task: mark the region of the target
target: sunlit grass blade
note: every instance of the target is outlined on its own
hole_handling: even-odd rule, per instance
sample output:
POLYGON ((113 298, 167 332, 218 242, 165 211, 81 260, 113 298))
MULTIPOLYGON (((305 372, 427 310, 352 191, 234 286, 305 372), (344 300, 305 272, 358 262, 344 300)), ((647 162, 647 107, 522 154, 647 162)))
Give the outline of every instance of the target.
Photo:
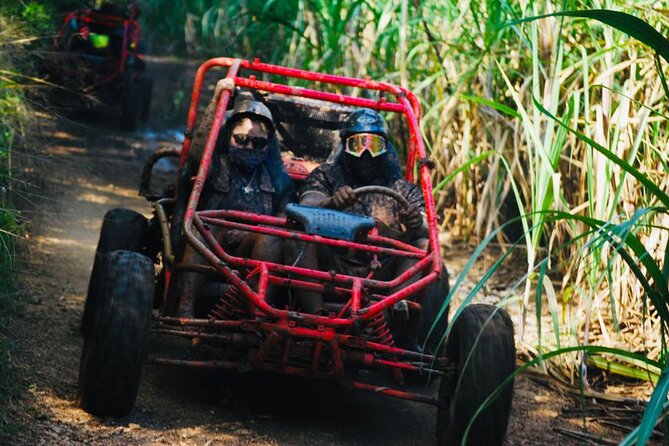
POLYGON ((597 354, 604 354, 636 360, 653 367, 660 367, 660 364, 656 361, 651 360, 641 354, 635 353, 620 349, 600 346, 573 346, 554 350, 549 352, 541 353, 536 357, 523 364, 516 369, 513 374, 506 378, 481 405, 470 421, 464 434, 465 440, 476 418, 497 398, 504 388, 520 374, 533 367, 549 359, 570 353, 577 352, 581 352, 591 356, 597 354))
POLYGON ((535 98, 534 101, 535 106, 544 114, 553 120, 579 139, 585 142, 590 146, 594 148, 610 160, 624 169, 624 171, 631 175, 635 178, 655 196, 661 201, 664 206, 669 208, 669 196, 663 191, 650 179, 628 163, 620 158, 612 152, 585 135, 572 128, 552 114, 535 98))
POLYGON ((503 113, 513 118, 520 119, 521 117, 520 113, 508 106, 499 102, 488 99, 482 97, 470 95, 461 95, 460 97, 465 100, 487 106, 503 113))
MULTIPOLYGON (((628 268, 641 284, 647 295, 662 318, 662 322, 665 327, 669 325, 669 289, 665 278, 659 265, 648 252, 640 240, 625 227, 621 230, 621 226, 584 216, 557 211, 548 211, 546 221, 573 220, 583 223, 592 228, 597 230, 600 240, 604 240, 613 246, 626 263, 628 268), (640 265, 644 267, 647 273, 643 272, 640 265), (628 247, 634 255, 630 254, 627 249, 628 247), (650 281, 646 274, 650 277, 650 281)), ((667 212, 662 208, 648 209, 637 212, 637 217, 632 220, 638 222, 642 215, 649 212, 667 212)))
POLYGON ((659 369, 656 369, 648 365, 644 368, 640 368, 637 366, 632 366, 619 362, 615 362, 605 358, 599 357, 588 357, 588 365, 593 365, 606 372, 633 379, 649 381, 653 383, 657 382, 659 378, 659 369))
POLYGON ((653 49, 656 53, 655 63, 658 75, 660 78, 666 95, 669 99, 669 88, 659 58, 662 57, 665 61, 669 62, 669 40, 647 23, 635 16, 619 11, 615 11, 604 9, 591 9, 593 10, 571 11, 565 11, 525 18, 511 21, 502 25, 501 28, 508 26, 517 25, 521 23, 531 21, 552 17, 569 17, 593 19, 615 28, 624 33, 638 40, 653 49))
POLYGON ((593 19, 613 27, 636 39, 655 50, 662 57, 669 63, 669 40, 647 23, 635 16, 619 11, 615 11, 604 9, 590 9, 592 10, 570 11, 565 11, 514 20, 508 22, 501 25, 501 27, 512 26, 549 17, 571 17, 593 19))
POLYGON ((626 446, 635 444, 638 446, 645 446, 650 438, 658 419, 667 407, 667 395, 669 391, 669 367, 664 369, 651 398, 645 410, 641 421, 638 427, 621 442, 621 446, 626 446))
POLYGON ((470 169, 473 166, 477 164, 488 157, 496 155, 496 152, 491 151, 487 151, 469 160, 461 165, 456 169, 451 172, 441 181, 433 188, 433 193, 437 193, 439 191, 454 178, 459 174, 470 169))

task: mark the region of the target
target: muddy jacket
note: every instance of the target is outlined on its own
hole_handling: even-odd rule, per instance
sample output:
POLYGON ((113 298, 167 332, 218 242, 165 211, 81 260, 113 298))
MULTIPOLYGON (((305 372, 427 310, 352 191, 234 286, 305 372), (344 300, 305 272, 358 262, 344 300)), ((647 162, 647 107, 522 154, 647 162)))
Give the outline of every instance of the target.
POLYGON ((292 182, 273 182, 270 167, 265 163, 261 164, 252 174, 246 175, 241 174, 237 169, 231 168, 230 163, 226 154, 216 154, 212 161, 212 167, 205 186, 200 206, 203 209, 229 209, 271 215, 282 212, 286 204, 294 199, 295 189, 292 182))
MULTIPOLYGON (((300 200, 310 194, 318 194, 324 197, 332 196, 334 192, 344 186, 349 186, 353 188, 369 185, 385 186, 398 192, 407 199, 409 203, 415 205, 421 212, 425 212, 424 200, 420 188, 401 177, 401 171, 396 160, 396 153, 393 148, 387 159, 385 176, 374 181, 362 181, 347 171, 345 166, 341 159, 341 149, 338 156, 334 157, 332 162, 326 162, 313 171, 307 179, 300 192, 300 200)), ((402 231, 399 216, 400 204, 394 199, 388 196, 380 194, 361 194, 353 205, 343 211, 374 217, 396 231, 402 231)), ((324 250, 319 246, 319 256, 322 268, 333 269, 338 272, 363 277, 369 273, 372 259, 372 254, 336 248, 328 248, 324 250)), ((389 280, 393 277, 396 260, 380 254, 378 258, 382 265, 382 269, 377 276, 383 280, 389 280)))
MULTIPOLYGON (((299 196, 300 200, 308 194, 319 194, 325 197, 331 196, 335 191, 344 186, 349 186, 354 189, 361 186, 372 185, 385 186, 398 192, 406 198, 410 204, 414 204, 421 212, 425 213, 425 207, 421 189, 401 177, 401 172, 396 160, 396 153, 393 148, 389 153, 387 171, 385 176, 373 182, 360 180, 347 171, 341 159, 342 153, 335 157, 333 161, 322 164, 312 172, 301 189, 299 196)), ((401 230, 399 219, 400 204, 393 198, 380 194, 365 194, 359 196, 355 204, 348 208, 342 210, 360 215, 373 216, 395 230, 401 230)))
MULTIPOLYGON (((295 199, 295 186, 285 170, 281 157, 278 141, 275 134, 271 134, 268 143, 266 160, 251 175, 244 175, 231 165, 227 155, 227 142, 230 138, 231 129, 224 125, 220 132, 211 166, 199 205, 199 209, 228 209, 272 215, 282 212, 286 204, 295 199)), ((196 175, 209 131, 215 113, 216 97, 210 103, 202 118, 193 138, 192 147, 188 155, 187 168, 190 176, 196 175)), ((225 122, 231 122, 231 116, 225 122)))

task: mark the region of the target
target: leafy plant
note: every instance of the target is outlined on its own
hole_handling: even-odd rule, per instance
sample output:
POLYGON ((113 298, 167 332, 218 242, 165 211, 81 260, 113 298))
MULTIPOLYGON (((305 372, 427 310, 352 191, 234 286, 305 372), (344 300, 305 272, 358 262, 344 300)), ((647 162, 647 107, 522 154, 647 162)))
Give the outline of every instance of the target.
POLYGON ((19 213, 13 208, 12 197, 19 169, 15 154, 16 149, 23 143, 32 119, 26 90, 35 82, 32 65, 25 47, 38 39, 26 34, 26 30, 48 32, 51 23, 50 10, 50 3, 27 2, 27 3, 0 6, 0 219, 0 440, 9 439, 18 427, 5 417, 5 403, 20 390, 13 369, 11 358, 11 345, 6 326, 17 305, 17 287, 15 280, 16 237, 22 233, 23 227, 19 213))
MULTIPOLYGON (((518 345, 531 360, 528 364, 551 368, 568 379, 587 383, 587 367, 601 365, 639 377, 658 376, 658 368, 666 367, 667 290, 669 238, 666 193, 669 188, 667 111, 669 103, 664 75, 669 44, 660 32, 669 22, 661 12, 669 8, 669 1, 577 0, 473 1, 465 0, 410 2, 406 0, 297 0, 286 2, 235 1, 222 4, 208 0, 188 0, 166 8, 167 0, 156 0, 146 13, 147 23, 169 39, 179 38, 190 51, 204 55, 259 56, 264 60, 320 71, 392 81, 409 87, 422 99, 422 131, 436 165, 433 175, 435 198, 451 238, 480 242, 475 255, 495 241, 508 248, 504 233, 521 232, 526 236, 510 245, 525 255, 526 267, 503 304, 512 309, 518 302, 518 345), (601 350, 619 346, 619 355, 601 350), (536 328, 529 330, 531 320, 536 319, 536 328)), ((654 396, 639 441, 664 407, 662 395, 654 396)), ((450 299, 455 303, 474 299, 474 294, 458 295, 456 286, 450 299)), ((664 371, 658 379, 658 392, 666 392, 664 371)), ((487 281, 501 261, 484 274, 487 281)), ((511 258, 510 247, 501 260, 511 258)), ((461 273, 464 281, 470 265, 461 273)))

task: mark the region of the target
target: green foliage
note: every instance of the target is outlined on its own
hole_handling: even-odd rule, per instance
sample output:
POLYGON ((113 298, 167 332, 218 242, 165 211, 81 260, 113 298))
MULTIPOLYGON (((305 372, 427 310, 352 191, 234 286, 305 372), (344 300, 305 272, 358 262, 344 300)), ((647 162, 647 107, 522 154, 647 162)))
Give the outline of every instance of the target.
POLYGON ((284 1, 236 0, 229 2, 221 2, 210 0, 188 0, 181 2, 173 2, 169 0, 155 0, 145 4, 142 9, 142 20, 151 31, 152 39, 179 51, 193 53, 206 57, 213 56, 259 57, 267 61, 278 61, 289 48, 289 39, 286 30, 291 28, 296 17, 298 5, 296 0, 284 1))
POLYGON ((6 326, 8 318, 14 311, 16 304, 16 287, 14 275, 15 235, 22 231, 22 227, 18 222, 16 213, 6 209, 0 209, 0 439, 11 436, 17 426, 7 421, 4 408, 8 400, 18 394, 20 390, 11 362, 11 344, 6 326))
POLYGON ((36 36, 45 36, 53 34, 55 20, 58 20, 58 11, 64 6, 63 2, 53 1, 32 1, 23 2, 6 2, 0 3, 0 14, 14 25, 20 27, 21 30, 36 36))
MULTIPOLYGON (((510 225, 519 224, 527 234, 486 271, 484 278, 463 299, 469 303, 520 243, 527 257, 527 270, 500 305, 520 301, 519 345, 532 359, 519 370, 532 366, 560 366, 567 376, 597 363, 629 376, 657 376, 657 369, 664 369, 641 426, 627 441, 644 443, 657 418, 666 411, 668 353, 663 341, 669 325, 669 255, 667 230, 668 104, 661 59, 668 60, 669 43, 657 30, 666 29, 668 21, 658 11, 669 9, 669 1, 579 0, 502 1, 314 0, 234 0, 227 2, 208 0, 153 0, 143 5, 142 19, 151 38, 182 52, 204 57, 222 55, 249 58, 330 73, 387 80, 411 88, 423 101, 422 131, 436 163, 434 196, 454 237, 478 237, 482 240, 447 300, 457 299, 458 288, 478 255, 510 225), (616 345, 628 345, 625 350, 591 344, 605 341, 592 335, 593 319, 602 321, 616 345), (521 215, 504 223, 498 213, 509 194, 521 215), (537 321, 536 338, 526 339, 524 314, 533 305, 537 321), (563 278, 561 289, 553 284, 557 277, 563 278)), ((0 42, 0 140, 0 185, 11 186, 11 152, 20 137, 25 113, 22 78, 13 74, 25 74, 0 42)), ((16 24, 26 31, 48 33, 52 14, 65 3, 28 1, 0 4, 0 16, 10 14, 0 25, 0 39, 8 39, 5 24, 16 24)), ((11 258, 14 233, 19 230, 14 213, 0 210, 0 240, 3 258, 11 258)))
POLYGON ((32 30, 32 32, 38 35, 44 34, 53 29, 52 24, 55 10, 51 5, 47 3, 31 1, 25 5, 24 9, 21 14, 21 17, 26 24, 26 26, 32 30))
POLYGON ((666 95, 669 96, 669 89, 666 82, 665 76, 659 61, 660 57, 669 63, 669 41, 661 34, 646 22, 632 15, 623 12, 600 9, 595 10, 575 11, 567 11, 535 17, 527 18, 510 22, 504 26, 516 25, 525 22, 550 17, 569 17, 593 19, 615 28, 627 35, 638 40, 653 49, 656 53, 656 63, 658 70, 658 74, 662 80, 666 95))
MULTIPOLYGON (((620 134, 615 132, 609 134, 609 148, 582 132, 573 114, 578 111, 577 96, 573 96, 564 105, 563 118, 558 118, 558 102, 550 99, 558 96, 560 90, 553 88, 549 97, 542 97, 540 88, 533 89, 530 104, 521 98, 514 83, 508 77, 504 66, 498 62, 498 68, 514 101, 527 138, 545 164, 529 165, 530 171, 539 181, 532 179, 532 197, 540 198, 538 207, 531 203, 531 213, 524 216, 538 222, 534 227, 525 227, 528 252, 528 280, 536 268, 541 267, 536 289, 537 318, 539 329, 539 353, 543 351, 541 344, 541 313, 542 291, 546 269, 545 260, 536 265, 534 256, 539 245, 538 231, 548 234, 556 224, 568 223, 570 228, 586 226, 591 230, 583 232, 585 243, 581 244, 579 259, 574 263, 584 265, 591 278, 589 293, 598 293, 607 278, 611 294, 609 298, 614 312, 613 266, 617 258, 621 260, 642 289, 643 310, 645 317, 650 317, 649 307, 657 314, 660 339, 665 340, 669 332, 669 293, 667 257, 667 245, 657 256, 645 246, 643 238, 650 230, 659 238, 667 237, 668 228, 666 224, 653 225, 654 221, 667 222, 669 200, 663 181, 649 175, 648 165, 640 164, 637 156, 641 139, 636 137, 625 160, 617 146, 620 134), (564 212, 559 208, 569 208, 569 204, 563 201, 559 202, 550 194, 556 194, 559 188, 542 187, 541 178, 549 178, 561 171, 557 156, 562 156, 568 133, 586 146, 588 170, 593 173, 587 176, 591 215, 600 215, 606 219, 599 219, 571 212, 564 212), (637 208, 629 218, 614 213, 620 208, 622 184, 607 193, 597 192, 594 177, 606 172, 608 179, 624 183, 626 176, 633 177, 641 188, 641 194, 637 195, 637 208), (593 150, 602 156, 595 168, 593 150), (652 205, 658 202, 662 207, 640 208, 645 203, 652 205), (542 121, 543 117, 549 118, 548 122, 542 121), (556 131, 551 130, 557 124, 556 131)), ((562 53, 558 44, 553 68, 555 73, 551 76, 536 63, 540 58, 535 33, 535 21, 546 17, 565 16, 593 18, 613 27, 641 41, 664 58, 669 45, 669 41, 642 20, 620 12, 595 10, 588 11, 557 13, 512 21, 508 26, 529 22, 532 30, 529 41, 533 50, 533 83, 544 84, 544 96, 550 84, 560 85, 562 53)), ((662 348, 655 366, 664 368, 640 426, 622 444, 646 444, 659 418, 667 409, 666 398, 669 387, 669 366, 665 344, 662 340, 662 348)), ((598 358, 590 364, 607 364, 609 369, 626 375, 649 379, 655 372, 636 370, 626 365, 598 358)), ((557 347, 551 354, 567 352, 560 347, 559 336, 560 328, 556 322, 556 312, 552 310, 557 347)), ((584 363, 587 356, 595 351, 584 348, 582 356, 584 363)), ((552 245, 550 253, 555 256, 561 247, 552 245)), ((661 70, 659 76, 666 92, 666 83, 661 70)), ((662 155, 655 161, 665 166, 662 155)), ((587 325, 583 343, 588 344, 587 325)), ((527 280, 526 294, 533 282, 527 280)), ((586 311, 591 312, 592 298, 586 297, 591 301, 586 311)), ((547 356, 540 354, 537 359, 545 360, 547 356)), ((481 282, 489 279, 489 270, 481 282)), ((590 132, 586 118, 585 132, 590 132)), ((550 293, 547 288, 546 293, 550 302, 550 293)))
POLYGON ((665 368, 663 371, 651 398, 647 406, 641 421, 639 425, 621 442, 621 446, 640 445, 646 445, 654 430, 658 420, 669 408, 669 404, 667 401, 667 395, 669 392, 669 368, 665 368))
POLYGON ((34 79, 34 73, 31 49, 43 44, 50 39, 41 39, 34 36, 47 37, 53 35, 54 5, 58 2, 29 2, 0 3, 0 443, 11 437, 18 427, 6 418, 5 404, 21 390, 16 379, 11 362, 11 343, 7 328, 7 322, 18 306, 17 295, 17 287, 14 276, 16 251, 16 238, 23 230, 19 213, 13 209, 11 193, 14 188, 17 171, 14 158, 14 151, 23 141, 26 135, 26 129, 32 118, 28 104, 29 100, 26 93, 34 79))
POLYGON ((23 232, 23 227, 19 220, 19 214, 7 206, 11 205, 7 195, 6 181, 7 176, 0 175, 0 319, 0 441, 5 437, 9 438, 18 426, 6 420, 4 407, 7 401, 20 391, 12 365, 11 358, 11 344, 6 326, 9 318, 14 312, 17 304, 16 299, 17 288, 14 275, 16 250, 16 236, 23 232))

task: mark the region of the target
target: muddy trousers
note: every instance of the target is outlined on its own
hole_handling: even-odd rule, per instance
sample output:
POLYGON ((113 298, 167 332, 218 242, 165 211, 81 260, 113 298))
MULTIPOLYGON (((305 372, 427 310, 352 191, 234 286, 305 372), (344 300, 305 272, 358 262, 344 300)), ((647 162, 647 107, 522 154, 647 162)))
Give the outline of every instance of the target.
MULTIPOLYGON (((230 231, 216 231, 215 236, 223 248, 232 255, 237 257, 248 258, 276 263, 283 263, 284 253, 284 242, 280 238, 232 230, 230 231)), ((208 309, 207 301, 220 296, 221 286, 205 287, 207 274, 195 272, 185 271, 180 274, 180 291, 176 311, 176 317, 190 318, 201 315, 200 308, 208 309)), ((192 246, 187 245, 184 250, 184 254, 182 258, 182 263, 200 265, 209 263, 192 246)), ((267 286, 266 299, 268 303, 272 302, 276 291, 274 286, 267 286)), ((256 288, 258 280, 256 276, 249 281, 250 288, 256 288)))

